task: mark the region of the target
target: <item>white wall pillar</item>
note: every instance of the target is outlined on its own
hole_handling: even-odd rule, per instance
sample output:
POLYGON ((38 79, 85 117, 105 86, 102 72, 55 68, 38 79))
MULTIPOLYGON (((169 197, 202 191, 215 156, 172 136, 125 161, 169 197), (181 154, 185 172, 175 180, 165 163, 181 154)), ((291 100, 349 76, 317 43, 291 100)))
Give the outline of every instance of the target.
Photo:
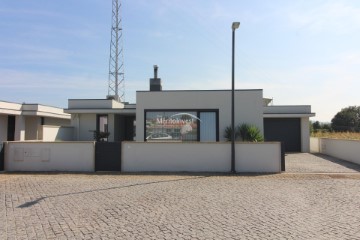
POLYGON ((24 141, 25 139, 25 133, 26 125, 25 116, 19 115, 20 116, 16 116, 15 123, 15 135, 14 140, 17 141, 24 141))
POLYGON ((310 125, 309 118, 307 117, 302 117, 301 120, 301 152, 310 152, 310 125))
POLYGON ((75 141, 79 141, 80 123, 80 118, 79 114, 71 114, 71 126, 74 128, 73 133, 73 138, 75 141))
POLYGON ((41 124, 41 117, 35 116, 28 116, 23 118, 25 118, 25 130, 26 128, 25 135, 25 140, 38 140, 38 128, 41 124))

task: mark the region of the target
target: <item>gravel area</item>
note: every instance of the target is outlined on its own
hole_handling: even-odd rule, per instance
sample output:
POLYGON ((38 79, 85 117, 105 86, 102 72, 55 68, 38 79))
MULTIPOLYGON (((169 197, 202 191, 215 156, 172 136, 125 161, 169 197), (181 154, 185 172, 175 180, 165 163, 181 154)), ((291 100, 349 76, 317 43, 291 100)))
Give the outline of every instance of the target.
POLYGON ((144 174, 133 175, 119 174, 16 174, 0 173, 0 239, 327 239, 360 239, 360 175, 356 173, 330 174, 305 174, 291 173, 247 176, 199 174, 158 175, 144 174))

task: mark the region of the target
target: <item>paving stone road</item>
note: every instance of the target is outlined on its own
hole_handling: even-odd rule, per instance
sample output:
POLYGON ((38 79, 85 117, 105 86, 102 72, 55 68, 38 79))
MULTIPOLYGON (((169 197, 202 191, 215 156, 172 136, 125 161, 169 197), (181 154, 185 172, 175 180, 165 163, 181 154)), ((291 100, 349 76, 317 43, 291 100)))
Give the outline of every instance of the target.
POLYGON ((360 239, 360 173, 314 174, 305 174, 291 173, 253 176, 209 175, 188 175, 184 174, 172 175, 80 174, 15 174, 1 173, 0 178, 0 239, 321 239, 360 239))
POLYGON ((311 173, 355 173, 360 172, 360 165, 355 164, 347 161, 345 161, 332 157, 321 154, 299 153, 293 154, 286 154, 286 172, 311 173))

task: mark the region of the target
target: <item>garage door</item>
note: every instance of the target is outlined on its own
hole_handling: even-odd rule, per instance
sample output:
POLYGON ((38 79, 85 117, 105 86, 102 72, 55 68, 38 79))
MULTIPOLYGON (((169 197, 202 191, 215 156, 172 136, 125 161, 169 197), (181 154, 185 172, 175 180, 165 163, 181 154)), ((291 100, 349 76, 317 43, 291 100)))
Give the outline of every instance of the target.
POLYGON ((266 141, 279 141, 284 142, 286 152, 301 152, 301 131, 300 118, 264 118, 264 136, 266 141))

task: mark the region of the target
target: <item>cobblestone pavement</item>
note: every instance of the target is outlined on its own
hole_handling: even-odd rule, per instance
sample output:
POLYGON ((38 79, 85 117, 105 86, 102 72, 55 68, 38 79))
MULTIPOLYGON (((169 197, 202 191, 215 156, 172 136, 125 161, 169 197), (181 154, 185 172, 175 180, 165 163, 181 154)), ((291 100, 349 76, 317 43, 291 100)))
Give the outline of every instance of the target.
POLYGON ((360 172, 360 165, 355 164, 347 161, 340 160, 336 158, 320 154, 298 153, 294 154, 286 154, 286 172, 319 173, 356 173, 360 172))
POLYGON ((281 174, 252 176, 224 175, 144 175, 104 174, 11 174, 1 173, 0 178, 0 239, 327 239, 360 239, 360 173, 335 174, 281 174))

